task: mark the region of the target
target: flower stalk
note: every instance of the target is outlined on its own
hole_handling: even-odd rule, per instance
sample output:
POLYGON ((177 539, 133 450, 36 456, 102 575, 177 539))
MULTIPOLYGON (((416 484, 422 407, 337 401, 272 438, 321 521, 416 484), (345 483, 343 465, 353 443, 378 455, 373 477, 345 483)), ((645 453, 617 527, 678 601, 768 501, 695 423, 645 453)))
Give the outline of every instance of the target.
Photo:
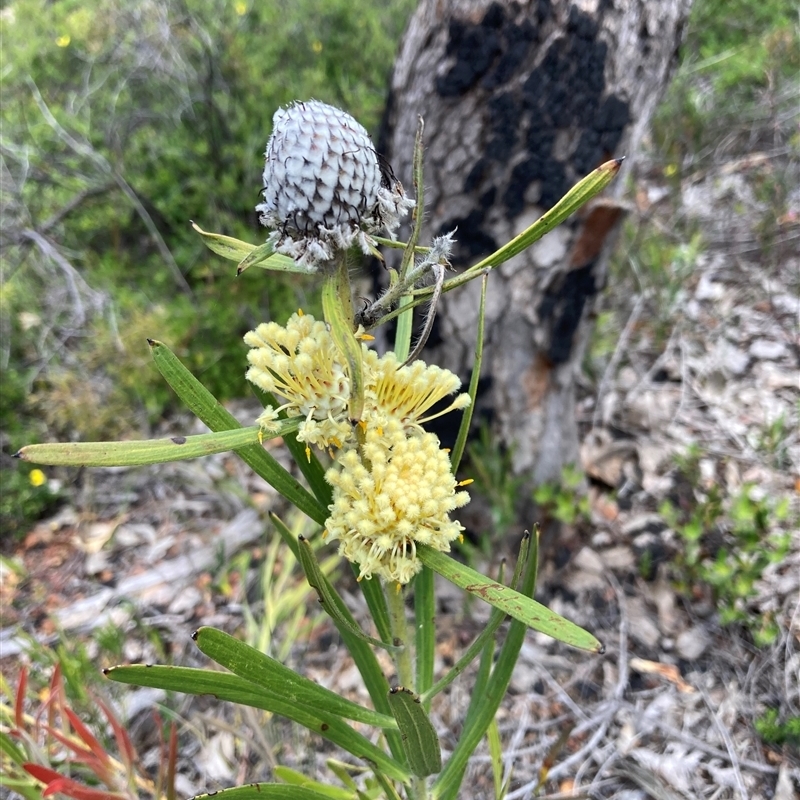
POLYGON ((389 613, 393 642, 399 649, 393 655, 397 671, 398 685, 415 692, 414 679, 414 670, 411 658, 412 650, 409 638, 409 627, 406 615, 405 600, 405 592, 403 586, 397 583, 393 585, 387 584, 385 588, 389 613))

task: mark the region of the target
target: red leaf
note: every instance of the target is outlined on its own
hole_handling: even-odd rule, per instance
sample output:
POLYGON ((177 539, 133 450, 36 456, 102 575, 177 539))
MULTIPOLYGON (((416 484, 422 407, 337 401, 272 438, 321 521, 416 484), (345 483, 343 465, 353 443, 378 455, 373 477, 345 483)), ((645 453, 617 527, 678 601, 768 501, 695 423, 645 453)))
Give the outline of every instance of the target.
POLYGON ((24 728, 24 701, 27 688, 27 668, 23 666, 21 670, 17 690, 15 701, 15 726, 21 730, 24 728))
POLYGON ((60 732, 56 729, 47 727, 45 729, 49 734, 71 750, 74 754, 74 760, 85 765, 95 773, 104 783, 109 784, 113 780, 114 774, 109 768, 105 761, 100 760, 92 751, 71 740, 69 736, 60 732))
POLYGON ((47 767, 46 767, 32 763, 25 763, 22 765, 24 770, 40 781, 46 784, 63 777, 57 772, 47 767))
POLYGON ((24 770, 41 782, 46 784, 43 794, 44 798, 57 793, 62 793, 77 800, 124 800, 124 795, 117 793, 100 790, 92 789, 74 780, 61 775, 52 769, 31 763, 22 764, 24 770))
POLYGON ((177 726, 173 720, 170 724, 169 754, 167 778, 167 797, 171 800, 175 800, 176 795, 175 790, 176 767, 177 761, 177 726))
POLYGON ((118 747, 123 762, 129 773, 136 758, 136 751, 126 731, 122 726, 111 708, 110 708, 99 698, 93 698, 103 711, 114 732, 118 747))
POLYGON ((110 757, 106 750, 84 723, 78 717, 70 708, 65 707, 64 712, 78 735, 87 745, 98 759, 105 764, 108 765, 110 761, 110 757))

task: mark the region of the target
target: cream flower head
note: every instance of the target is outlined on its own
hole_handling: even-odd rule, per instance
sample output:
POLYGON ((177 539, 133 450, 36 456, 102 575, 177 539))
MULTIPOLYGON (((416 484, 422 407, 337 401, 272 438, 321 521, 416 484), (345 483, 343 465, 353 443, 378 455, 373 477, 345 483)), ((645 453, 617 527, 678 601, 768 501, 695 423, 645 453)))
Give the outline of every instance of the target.
POLYGON ((264 391, 278 394, 287 401, 278 408, 266 408, 258 421, 266 430, 274 429, 274 421, 280 411, 285 411, 288 417, 304 416, 305 420, 298 430, 298 440, 321 447, 341 446, 351 434, 352 428, 347 417, 347 407, 350 394, 350 380, 328 328, 324 322, 315 320, 311 315, 293 314, 284 328, 275 322, 263 323, 245 335, 244 340, 252 349, 248 353, 249 368, 245 376, 264 391))
POLYGON ((401 423, 407 431, 423 432, 423 424, 453 410, 466 408, 470 402, 470 397, 466 393, 457 396, 450 405, 434 414, 424 416, 436 403, 457 391, 461 385, 460 379, 451 371, 419 361, 403 366, 394 353, 390 352, 379 358, 374 351, 364 350, 365 384, 365 414, 372 414, 376 424, 382 424, 391 419, 401 423))
POLYGON ((416 556, 416 545, 421 543, 448 553, 452 541, 460 536, 463 526, 449 518, 450 512, 468 502, 467 492, 458 492, 447 452, 440 448, 438 438, 430 433, 408 436, 398 421, 392 420, 383 428, 367 427, 363 448, 350 447, 340 453, 335 465, 326 474, 326 479, 334 488, 330 515, 325 525, 327 537, 340 542, 339 554, 360 566, 359 579, 379 575, 388 581, 406 584, 423 566, 416 556))

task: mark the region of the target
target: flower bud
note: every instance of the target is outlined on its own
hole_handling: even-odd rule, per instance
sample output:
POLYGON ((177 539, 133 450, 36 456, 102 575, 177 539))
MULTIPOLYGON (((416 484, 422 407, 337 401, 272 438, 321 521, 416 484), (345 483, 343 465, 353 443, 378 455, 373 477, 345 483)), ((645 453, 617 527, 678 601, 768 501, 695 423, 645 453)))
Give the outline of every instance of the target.
POLYGON ((264 174, 264 202, 257 206, 262 224, 274 229, 269 239, 277 251, 293 258, 313 272, 320 262, 330 260, 336 251, 358 244, 366 254, 376 245, 369 235, 384 228, 392 235, 401 218, 415 204, 405 194, 401 185, 383 169, 366 129, 347 113, 329 105, 314 100, 296 103, 274 114, 273 131, 267 146, 264 174))

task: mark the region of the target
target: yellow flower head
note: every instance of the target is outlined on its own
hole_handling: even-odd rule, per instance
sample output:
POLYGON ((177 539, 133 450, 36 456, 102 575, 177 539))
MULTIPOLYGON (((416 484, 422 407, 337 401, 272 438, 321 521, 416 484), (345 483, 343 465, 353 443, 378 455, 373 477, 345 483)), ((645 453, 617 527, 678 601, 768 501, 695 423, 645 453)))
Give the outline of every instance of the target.
POLYGON ((456 483, 447 453, 440 448, 438 438, 433 434, 407 435, 399 420, 390 420, 384 428, 368 427, 362 449, 349 447, 340 452, 335 465, 326 473, 326 479, 333 487, 333 500, 326 526, 326 536, 340 541, 339 554, 360 566, 360 578, 369 578, 375 573, 390 581, 405 584, 422 568, 416 556, 416 543, 422 543, 444 552, 449 551, 451 542, 460 536, 463 526, 449 518, 449 513, 469 501, 467 492, 456 492, 456 483))
POLYGON ((347 417, 347 406, 350 394, 350 380, 337 348, 326 325, 309 315, 294 314, 284 327, 273 322, 263 323, 245 335, 244 340, 252 349, 248 353, 249 368, 246 377, 264 391, 278 394, 287 401, 277 409, 267 408, 258 420, 267 431, 272 427, 279 411, 285 411, 288 417, 304 416, 305 420, 298 429, 298 439, 322 447, 341 446, 351 434, 351 427, 347 417))
POLYGON ((367 413, 371 411, 377 424, 383 424, 387 420, 395 420, 401 423, 408 432, 424 432, 421 425, 452 410, 465 408, 471 400, 467 394, 458 395, 449 406, 429 416, 424 416, 436 403, 459 389, 461 382, 454 373, 434 365, 427 365, 421 361, 416 361, 407 366, 402 366, 394 353, 390 352, 379 358, 375 352, 364 349, 364 366, 366 379, 365 406, 367 413))

